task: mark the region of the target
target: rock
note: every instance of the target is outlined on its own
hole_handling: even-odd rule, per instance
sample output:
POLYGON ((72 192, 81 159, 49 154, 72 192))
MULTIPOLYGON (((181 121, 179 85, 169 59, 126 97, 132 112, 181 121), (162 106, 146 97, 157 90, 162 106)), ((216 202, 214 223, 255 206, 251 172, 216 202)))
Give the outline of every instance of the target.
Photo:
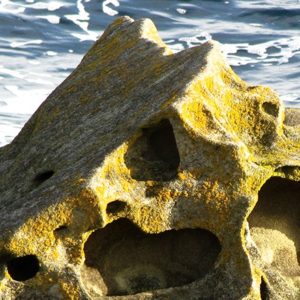
POLYGON ((298 111, 285 109, 275 92, 266 87, 248 85, 235 74, 222 56, 218 43, 211 42, 174 54, 160 39, 151 20, 134 21, 126 16, 113 22, 85 56, 79 66, 42 104, 12 143, 0 149, 0 212, 0 299, 218 299, 299 299, 300 278, 299 261, 300 240, 299 227, 300 203, 300 131, 298 111))
POLYGON ((300 110, 298 109, 287 108, 286 111, 286 115, 285 124, 291 126, 295 126, 300 125, 300 110))

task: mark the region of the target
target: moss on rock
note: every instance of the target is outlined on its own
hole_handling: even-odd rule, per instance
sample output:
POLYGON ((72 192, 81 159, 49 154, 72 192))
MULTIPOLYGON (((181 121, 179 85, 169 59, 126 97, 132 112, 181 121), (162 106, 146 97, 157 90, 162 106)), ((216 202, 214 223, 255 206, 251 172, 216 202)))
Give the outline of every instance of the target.
POLYGON ((75 70, 46 100, 35 113, 12 143, 0 149, 0 233, 0 299, 175 299, 300 299, 299 239, 300 139, 299 111, 285 108, 275 92, 266 87, 248 85, 235 74, 222 55, 219 44, 213 41, 173 54, 160 38, 153 23, 149 20, 134 21, 126 16, 115 20, 88 52, 75 70))

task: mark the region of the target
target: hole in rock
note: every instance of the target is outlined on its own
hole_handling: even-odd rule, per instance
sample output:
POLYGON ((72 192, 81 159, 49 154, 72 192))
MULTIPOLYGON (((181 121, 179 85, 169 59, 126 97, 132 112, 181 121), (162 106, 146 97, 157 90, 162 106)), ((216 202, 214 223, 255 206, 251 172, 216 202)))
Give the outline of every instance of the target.
POLYGON ((24 281, 33 278, 39 270, 39 262, 36 256, 34 255, 28 255, 26 256, 14 258, 7 262, 7 268, 8 272, 12 278, 13 279, 17 281, 24 281))
POLYGON ((259 193, 258 197, 258 201, 254 209, 248 219, 252 236, 260 252, 261 256, 265 263, 275 268, 287 276, 300 276, 300 268, 299 264, 300 260, 300 218, 300 182, 298 182, 278 177, 272 177, 264 184, 259 193))
POLYGON ((295 176, 300 169, 300 167, 290 166, 282 166, 284 167, 280 167, 275 170, 275 172, 282 173, 284 173, 285 177, 289 178, 290 175, 291 177, 295 176))
POLYGON ((14 257, 9 253, 5 252, 1 252, 0 255, 0 280, 2 280, 5 276, 5 266, 6 268, 7 261, 9 261, 14 257))
POLYGON ((108 225, 104 228, 96 231, 89 237, 84 247, 85 255, 86 259, 85 264, 87 271, 85 273, 95 272, 97 269, 98 276, 89 276, 89 274, 84 274, 84 278, 89 278, 85 284, 90 287, 93 285, 95 290, 101 290, 101 294, 112 295, 127 295, 147 291, 185 285, 194 281, 204 276, 212 269, 221 249, 221 246, 217 237, 208 231, 200 229, 192 229, 172 230, 157 234, 147 234, 142 231, 127 219, 122 218, 108 225), (93 284, 90 280, 94 280, 93 284))
POLYGON ((127 205, 124 201, 117 200, 112 202, 107 205, 106 212, 109 214, 116 214, 121 212, 125 210, 127 205))
POLYGON ((275 117, 277 117, 279 112, 279 108, 276 104, 269 102, 264 102, 262 106, 264 110, 266 113, 275 117))
POLYGON ((262 276, 261 281, 260 288, 261 300, 269 300, 270 298, 270 292, 268 286, 263 277, 262 276))
POLYGON ((62 225, 58 227, 53 231, 56 233, 62 232, 66 231, 68 227, 66 226, 68 225, 62 225))
POLYGON ((34 181, 35 185, 37 185, 37 186, 41 184, 50 178, 54 175, 54 171, 52 170, 47 170, 49 171, 45 171, 40 173, 35 176, 34 181))
POLYGON ((290 174, 293 173, 293 172, 296 168, 293 166, 284 166, 282 167, 281 167, 275 170, 277 172, 282 172, 286 174, 290 174))
POLYGON ((168 181, 176 178, 180 160, 179 154, 172 126, 169 120, 165 119, 153 127, 143 129, 142 134, 130 148, 125 156, 125 162, 131 173, 133 179, 141 181, 151 180, 162 181, 168 181))

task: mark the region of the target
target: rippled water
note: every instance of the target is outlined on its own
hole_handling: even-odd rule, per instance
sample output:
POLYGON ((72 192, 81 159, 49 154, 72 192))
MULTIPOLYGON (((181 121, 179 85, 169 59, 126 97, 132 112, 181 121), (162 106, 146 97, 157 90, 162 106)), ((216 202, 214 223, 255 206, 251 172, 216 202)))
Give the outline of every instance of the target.
POLYGON ((221 42, 231 65, 241 77, 251 83, 268 85, 277 90, 287 106, 300 106, 300 1, 296 0, 281 1, 277 0, 236 0, 223 1, 213 0, 191 1, 161 0, 78 0, 38 1, 32 0, 20 1, 0 0, 0 145, 8 143, 17 133, 33 112, 53 89, 71 72, 94 41, 114 18, 121 15, 128 15, 134 18, 150 17, 155 23, 163 39, 176 51, 200 44, 212 38, 221 42))

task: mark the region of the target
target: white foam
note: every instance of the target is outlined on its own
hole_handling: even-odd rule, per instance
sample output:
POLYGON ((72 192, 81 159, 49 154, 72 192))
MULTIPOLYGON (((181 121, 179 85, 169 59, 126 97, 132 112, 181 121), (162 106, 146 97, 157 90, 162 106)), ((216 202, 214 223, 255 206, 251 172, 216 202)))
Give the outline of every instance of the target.
POLYGON ((14 3, 14 1, 6 0, 1 0, 0 3, 0 12, 18 15, 24 13, 26 8, 29 8, 38 10, 42 10, 55 11, 61 8, 62 7, 69 7, 73 5, 71 4, 63 1, 57 2, 59 1, 40 1, 36 2, 33 0, 27 0, 23 3, 14 3))
POLYGON ((0 12, 2 13, 19 14, 23 13, 25 10, 25 6, 22 5, 18 3, 17 4, 12 2, 9 0, 1 0, 0 3, 0 12))
POLYGON ((263 27, 263 25, 258 23, 250 23, 248 24, 254 27, 263 27))
MULTIPOLYGON (((39 10, 43 10, 54 11, 64 6, 71 6, 70 4, 63 2, 52 2, 54 1, 46 2, 36 2, 29 0, 25 1, 25 3, 14 3, 8 0, 2 0, 0 3, 0 12, 12 14, 17 15, 22 15, 27 7, 28 8, 39 10)), ((40 40, 32 40, 30 41, 23 40, 19 41, 14 41, 9 45, 13 48, 18 48, 23 47, 30 44, 40 44, 44 41, 40 40)), ((37 18, 46 19, 49 23, 54 24, 60 24, 60 17, 53 15, 42 15, 40 16, 36 16, 37 18)))
POLYGON ((27 82, 36 84, 41 85, 48 85, 49 83, 49 78, 48 80, 39 78, 27 78, 26 80, 27 82))
POLYGON ((59 9, 64 6, 65 6, 66 3, 57 2, 53 1, 49 1, 51 2, 48 4, 48 10, 50 11, 54 11, 59 9))
POLYGON ((20 48, 28 45, 35 44, 42 44, 43 42, 42 40, 38 39, 36 40, 31 40, 29 41, 25 40, 19 41, 15 41, 9 44, 13 48, 20 48))
POLYGON ((38 64, 31 64, 29 68, 24 68, 31 62, 36 62, 36 59, 28 59, 21 56, 18 61, 12 60, 2 60, 6 65, 0 67, 0 71, 3 75, 0 103, 0 145, 8 143, 20 130, 24 123, 47 97, 53 89, 56 86, 68 75, 69 71, 57 73, 57 67, 61 68, 66 67, 75 67, 82 57, 78 54, 67 54, 62 57, 58 55, 39 58, 38 64))
POLYGON ((248 45, 247 49, 248 53, 255 54, 259 56, 263 59, 269 56, 268 55, 266 52, 267 50, 267 47, 262 46, 259 44, 255 45, 248 45))
POLYGON ((17 92, 19 88, 17 87, 19 86, 13 85, 5 85, 4 88, 6 89, 15 95, 16 95, 17 92))
POLYGON ((295 9, 300 8, 300 1, 298 0, 275 0, 277 1, 271 0, 263 0, 265 1, 257 0, 253 0, 251 1, 237 1, 236 5, 240 8, 256 8, 256 9, 260 8, 265 9, 267 6, 270 10, 270 8, 274 8, 279 9, 277 8, 290 9, 288 8, 295 9))
POLYGON ((22 127, 23 126, 17 126, 14 124, 10 123, 6 124, 2 124, 1 120, 0 122, 0 146, 5 146, 3 145, 7 144, 12 141, 12 140, 20 131, 22 127))
POLYGON ((49 56, 56 56, 58 53, 54 51, 46 51, 46 54, 49 56))
POLYGON ((182 37, 178 39, 180 42, 184 42, 186 43, 188 47, 192 47, 196 45, 199 45, 207 41, 212 39, 211 35, 207 32, 203 31, 204 32, 201 32, 195 36, 187 37, 182 37))
POLYGON ((46 16, 41 16, 38 18, 45 19, 50 23, 53 24, 59 24, 60 22, 60 17, 59 17, 55 15, 50 15, 46 16))
POLYGON ((76 32, 70 34, 80 40, 80 42, 91 40, 95 41, 97 39, 97 35, 96 33, 92 35, 87 35, 83 33, 74 33, 76 32))
POLYGON ((33 112, 37 109, 41 102, 41 99, 45 99, 49 91, 41 89, 32 91, 33 90, 25 90, 15 85, 5 85, 5 89, 7 90, 10 95, 7 102, 1 101, 0 110, 0 146, 4 145, 10 142, 19 132, 23 126, 25 122, 29 119, 33 112))
POLYGON ((176 10, 178 13, 183 15, 186 14, 187 10, 182 8, 176 8, 176 10))
POLYGON ((0 75, 1 73, 4 74, 9 75, 13 77, 20 78, 18 79, 23 79, 24 77, 25 76, 18 71, 9 69, 8 69, 3 66, 0 65, 0 75))
POLYGON ((43 100, 47 97, 49 93, 49 89, 35 89, 34 93, 30 90, 26 90, 15 85, 5 85, 5 89, 10 92, 11 96, 5 106, 0 108, 0 113, 8 113, 13 114, 18 112, 22 112, 22 114, 26 114, 30 115, 36 110, 43 100))
POLYGON ((72 33, 73 36, 80 39, 81 41, 86 40, 91 40, 95 41, 97 38, 98 34, 95 32, 91 31, 88 29, 89 21, 90 19, 89 14, 85 9, 84 4, 83 6, 82 0, 77 0, 76 5, 78 10, 78 14, 70 15, 65 15, 66 18, 70 20, 80 28, 84 31, 85 34, 76 33, 72 33))
POLYGON ((296 102, 298 100, 299 102, 300 98, 300 95, 295 93, 289 93, 281 95, 281 100, 288 102, 296 102))
POLYGON ((37 60, 33 59, 30 60, 28 60, 28 63, 32 65, 39 65, 42 63, 37 60))
POLYGON ((102 5, 102 9, 104 13, 110 16, 114 16, 118 14, 119 12, 116 10, 115 10, 108 6, 109 5, 111 4, 112 5, 115 7, 119 7, 120 5, 120 4, 118 0, 107 0, 103 1, 102 5))
POLYGON ((65 6, 69 6, 71 5, 63 2, 49 1, 50 2, 45 1, 43 2, 31 2, 30 8, 36 9, 39 10, 43 10, 53 11, 57 10, 62 7, 65 6))
POLYGON ((300 37, 294 36, 296 37, 284 38, 278 39, 262 43, 251 45, 249 43, 231 44, 223 44, 223 48, 224 52, 230 60, 230 64, 237 65, 255 63, 267 63, 272 62, 280 64, 288 63, 291 58, 296 55, 300 53, 300 37), (243 50, 251 54, 257 55, 256 59, 252 59, 248 57, 244 57, 236 55, 234 58, 233 54, 237 54, 238 50, 243 50), (268 53, 268 50, 273 47, 277 49, 277 53, 268 53))

